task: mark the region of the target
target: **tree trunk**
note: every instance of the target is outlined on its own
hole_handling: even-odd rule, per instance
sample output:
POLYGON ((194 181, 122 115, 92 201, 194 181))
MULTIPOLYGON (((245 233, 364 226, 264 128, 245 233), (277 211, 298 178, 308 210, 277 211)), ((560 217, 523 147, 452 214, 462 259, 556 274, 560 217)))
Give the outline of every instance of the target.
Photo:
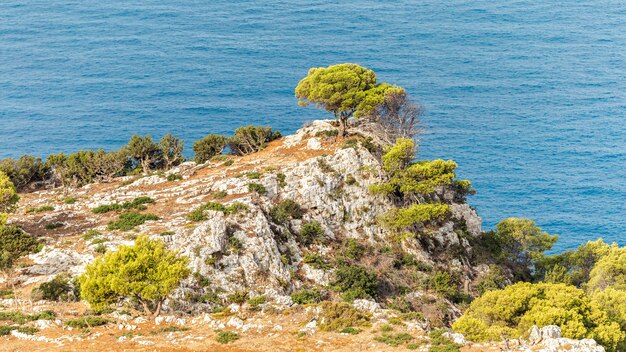
POLYGON ((161 309, 163 300, 159 300, 157 304, 156 310, 154 314, 154 318, 155 317, 159 316, 161 309))
POLYGON ((147 175, 150 173, 150 163, 151 163, 150 159, 146 159, 142 160, 142 167, 144 171, 144 174, 147 175))
POLYGON ((146 301, 140 300, 142 301, 140 301, 143 307, 144 311, 145 314, 149 316, 153 314, 152 313, 150 310, 146 301))
POLYGON ((342 113, 339 117, 339 126, 340 124, 339 131, 340 135, 343 137, 347 136, 347 118, 344 117, 342 113))

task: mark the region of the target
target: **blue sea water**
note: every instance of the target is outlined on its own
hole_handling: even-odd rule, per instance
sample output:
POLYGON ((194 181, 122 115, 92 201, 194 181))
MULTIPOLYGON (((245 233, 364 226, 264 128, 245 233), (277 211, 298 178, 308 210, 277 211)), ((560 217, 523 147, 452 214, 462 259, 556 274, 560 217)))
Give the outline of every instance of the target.
POLYGON ((599 236, 625 244, 626 222, 626 4, 623 0, 566 1, 390 1, 356 0, 333 1, 273 0, 264 1, 184 0, 100 1, 58 0, 0 1, 0 157, 75 151, 82 148, 120 148, 133 133, 160 135, 170 132, 190 142, 208 133, 228 133, 243 124, 267 124, 286 132, 294 132, 304 121, 325 117, 321 110, 298 108, 292 90, 309 67, 354 61, 377 71, 379 79, 403 86, 426 107, 420 158, 450 158, 459 162, 459 175, 472 181, 478 192, 470 201, 477 208, 488 229, 507 216, 531 217, 546 231, 562 235, 556 249, 562 250, 599 236))

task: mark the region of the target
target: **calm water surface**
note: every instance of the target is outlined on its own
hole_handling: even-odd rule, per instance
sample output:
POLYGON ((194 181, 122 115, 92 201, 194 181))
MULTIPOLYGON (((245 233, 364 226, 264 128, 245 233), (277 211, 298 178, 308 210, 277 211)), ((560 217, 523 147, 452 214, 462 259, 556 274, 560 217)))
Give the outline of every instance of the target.
POLYGON ((626 4, 622 1, 394 1, 238 1, 154 0, 132 1, 8 0, 0 2, 0 157, 75 151, 82 148, 119 148, 134 132, 159 136, 171 132, 190 142, 208 133, 227 133, 242 124, 269 124, 287 133, 295 130, 305 121, 325 116, 319 110, 298 108, 292 90, 309 67, 354 61, 377 71, 379 79, 402 85, 427 108, 420 152, 422 158, 449 158, 458 161, 460 175, 471 180, 479 193, 471 199, 489 228, 507 216, 531 217, 548 232, 560 234, 559 251, 600 236, 626 245, 626 123, 626 4))

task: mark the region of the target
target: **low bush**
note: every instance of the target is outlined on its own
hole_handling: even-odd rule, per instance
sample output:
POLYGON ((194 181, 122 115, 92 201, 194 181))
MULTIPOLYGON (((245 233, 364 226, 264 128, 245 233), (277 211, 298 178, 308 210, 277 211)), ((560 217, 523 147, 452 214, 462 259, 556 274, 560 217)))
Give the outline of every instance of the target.
POLYGON ((83 235, 83 240, 88 241, 89 241, 97 237, 102 235, 102 233, 96 230, 93 229, 88 231, 83 235))
POLYGON ((405 344, 414 339, 414 337, 408 333, 388 334, 387 333, 381 335, 374 338, 375 341, 383 343, 393 347, 396 347, 405 344))
POLYGON ((306 253, 303 258, 303 262, 310 265, 312 267, 316 269, 323 270, 327 270, 331 268, 331 266, 322 255, 315 253, 306 253))
POLYGON ((24 324, 31 321, 42 320, 54 320, 56 316, 54 312, 50 311, 45 311, 38 313, 30 315, 21 312, 13 311, 14 312, 8 311, 0 311, 0 321, 11 321, 18 324, 24 324))
POLYGON ((304 245, 309 245, 319 241, 323 240, 324 236, 324 231, 321 225, 318 221, 311 221, 313 222, 304 223, 300 229, 299 238, 300 242, 304 245))
POLYGON ((52 206, 46 205, 35 208, 30 208, 25 211, 28 213, 37 213, 49 211, 53 211, 55 208, 52 206))
POLYGON ((120 215, 118 220, 109 223, 107 227, 110 230, 116 230, 127 231, 131 230, 137 226, 141 225, 147 221, 160 219, 157 215, 148 213, 149 214, 145 214, 134 212, 126 213, 120 215))
POLYGON ((207 218, 204 212, 207 210, 219 211, 228 214, 238 214, 244 212, 249 211, 249 207, 245 204, 240 202, 233 202, 231 205, 227 206, 217 202, 208 202, 195 209, 187 215, 187 219, 191 221, 203 221, 207 219, 207 218))
POLYGON ((65 324, 69 327, 74 328, 80 329, 96 327, 106 325, 110 321, 102 317, 96 316, 88 316, 80 318, 77 319, 67 320, 65 324))
POLYGON ((226 197, 228 194, 228 192, 224 190, 220 191, 217 191, 212 194, 212 197, 216 199, 220 199, 226 197))
POLYGON ((286 223, 290 219, 302 219, 302 209, 298 203, 290 199, 285 199, 275 206, 270 209, 270 216, 274 222, 278 224, 282 224, 286 223))
POLYGON ((351 301, 355 299, 370 298, 376 298, 378 289, 378 279, 376 274, 361 266, 341 265, 336 269, 334 279, 332 284, 338 291, 343 292, 343 298, 347 301, 351 301))
POLYGON ((27 186, 44 181, 49 178, 50 169, 41 159, 29 155, 25 155, 17 159, 13 159, 9 158, 0 160, 0 171, 7 175, 18 191, 21 191, 27 188, 27 186))
POLYGON ((312 304, 321 302, 325 299, 325 294, 320 291, 316 289, 302 289, 304 290, 297 291, 291 294, 291 298, 294 303, 299 304, 312 304))
POLYGON ((0 268, 4 268, 6 265, 10 267, 13 261, 22 256, 39 250, 40 248, 41 242, 32 235, 28 234, 18 227, 12 226, 0 226, 0 268))
POLYGON ((59 222, 60 223, 49 223, 45 225, 45 229, 48 230, 52 230, 57 229, 64 226, 64 224, 59 222))
POLYGON ((67 205, 74 204, 77 200, 77 199, 73 197, 68 197, 63 199, 64 203, 65 204, 69 204, 67 205))
POLYGON ((252 193, 256 193, 260 195, 264 195, 267 192, 265 186, 261 184, 252 182, 254 183, 248 183, 248 191, 252 193))
POLYGON ((265 303, 267 301, 267 297, 264 295, 260 296, 258 296, 254 298, 250 299, 246 302, 252 309, 257 309, 260 305, 265 303))
POLYGON ((167 175, 167 181, 171 182, 181 180, 183 179, 182 175, 174 173, 167 175))
POLYGON ((430 333, 429 336, 431 340, 431 347, 429 348, 429 352, 460 352, 460 348, 461 346, 455 343, 449 338, 443 335, 447 331, 443 330, 435 330, 430 333))
POLYGON ((150 204, 155 202, 152 198, 143 196, 133 199, 135 200, 125 202, 121 204, 116 203, 103 205, 97 207, 91 210, 95 214, 106 213, 112 211, 137 210, 143 210, 147 209, 146 204, 150 204))
POLYGON ((249 294, 247 291, 239 291, 228 295, 227 298, 229 302, 238 304, 242 304, 248 300, 249 294))
POLYGON ((32 296, 38 299, 53 301, 61 301, 66 302, 77 301, 79 298, 79 289, 66 275, 58 275, 50 281, 42 283, 40 286, 32 290, 32 296))
POLYGON ((320 329, 324 331, 332 331, 339 332, 348 327, 360 327, 369 325, 370 316, 355 309, 350 304, 339 302, 323 302, 321 308, 322 310, 320 314, 320 329))
POLYGON ((219 331, 216 336, 216 341, 222 344, 227 344, 235 341, 241 338, 240 337, 236 332, 226 331, 219 331))

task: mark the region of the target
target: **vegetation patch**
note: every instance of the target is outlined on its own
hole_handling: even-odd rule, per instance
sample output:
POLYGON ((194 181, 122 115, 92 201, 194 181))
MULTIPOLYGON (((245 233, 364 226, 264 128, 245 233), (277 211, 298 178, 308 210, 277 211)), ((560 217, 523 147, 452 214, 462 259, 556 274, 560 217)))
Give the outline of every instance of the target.
POLYGON ((108 324, 110 321, 102 317, 96 316, 88 316, 80 318, 71 320, 67 320, 65 323, 68 327, 81 329, 94 327, 101 326, 108 324))
POLYGON ((369 325, 370 316, 364 313, 362 313, 353 308, 350 304, 339 302, 323 302, 322 307, 320 329, 324 331, 331 331, 340 332, 344 329, 350 327, 361 327, 369 325))
POLYGON ((116 230, 127 231, 131 230, 137 226, 144 224, 147 221, 158 220, 160 219, 157 215, 149 213, 145 214, 134 212, 124 213, 120 215, 118 220, 109 223, 107 227, 110 230, 116 230))
POLYGON ((325 297, 324 293, 317 289, 304 289, 295 292, 290 295, 293 302, 297 304, 310 304, 319 303, 323 301, 325 297))
POLYGON ((55 209, 53 206, 45 205, 43 206, 38 207, 34 208, 29 208, 25 211, 28 213, 39 213, 43 212, 52 211, 55 209))
POLYGON ((285 199, 275 206, 270 209, 270 216, 274 222, 278 224, 282 224, 286 223, 289 219, 301 219, 303 211, 298 203, 290 199, 285 199))
POLYGON ((95 214, 99 214, 106 213, 112 211, 118 211, 116 212, 131 210, 143 210, 147 209, 146 204, 150 204, 155 202, 152 198, 143 196, 133 199, 135 200, 125 202, 121 204, 116 203, 103 205, 97 207, 91 210, 95 214))
POLYGON ((252 193, 256 193, 260 195, 264 195, 267 191, 264 185, 257 183, 256 183, 253 182, 248 184, 248 191, 252 193))
POLYGON ((228 331, 219 331, 216 336, 216 341, 222 344, 226 344, 231 343, 241 338, 240 337, 236 332, 228 331))
POLYGON ((388 345, 394 347, 401 346, 399 345, 405 344, 414 339, 414 337, 408 333, 404 333, 392 334, 386 333, 376 337, 375 336, 374 340, 388 345))
POLYGON ((0 321, 11 321, 18 324, 24 324, 31 321, 42 320, 55 320, 55 313, 51 311, 43 311, 43 312, 30 315, 21 312, 15 311, 11 311, 7 312, 3 311, 0 311, 0 321))

